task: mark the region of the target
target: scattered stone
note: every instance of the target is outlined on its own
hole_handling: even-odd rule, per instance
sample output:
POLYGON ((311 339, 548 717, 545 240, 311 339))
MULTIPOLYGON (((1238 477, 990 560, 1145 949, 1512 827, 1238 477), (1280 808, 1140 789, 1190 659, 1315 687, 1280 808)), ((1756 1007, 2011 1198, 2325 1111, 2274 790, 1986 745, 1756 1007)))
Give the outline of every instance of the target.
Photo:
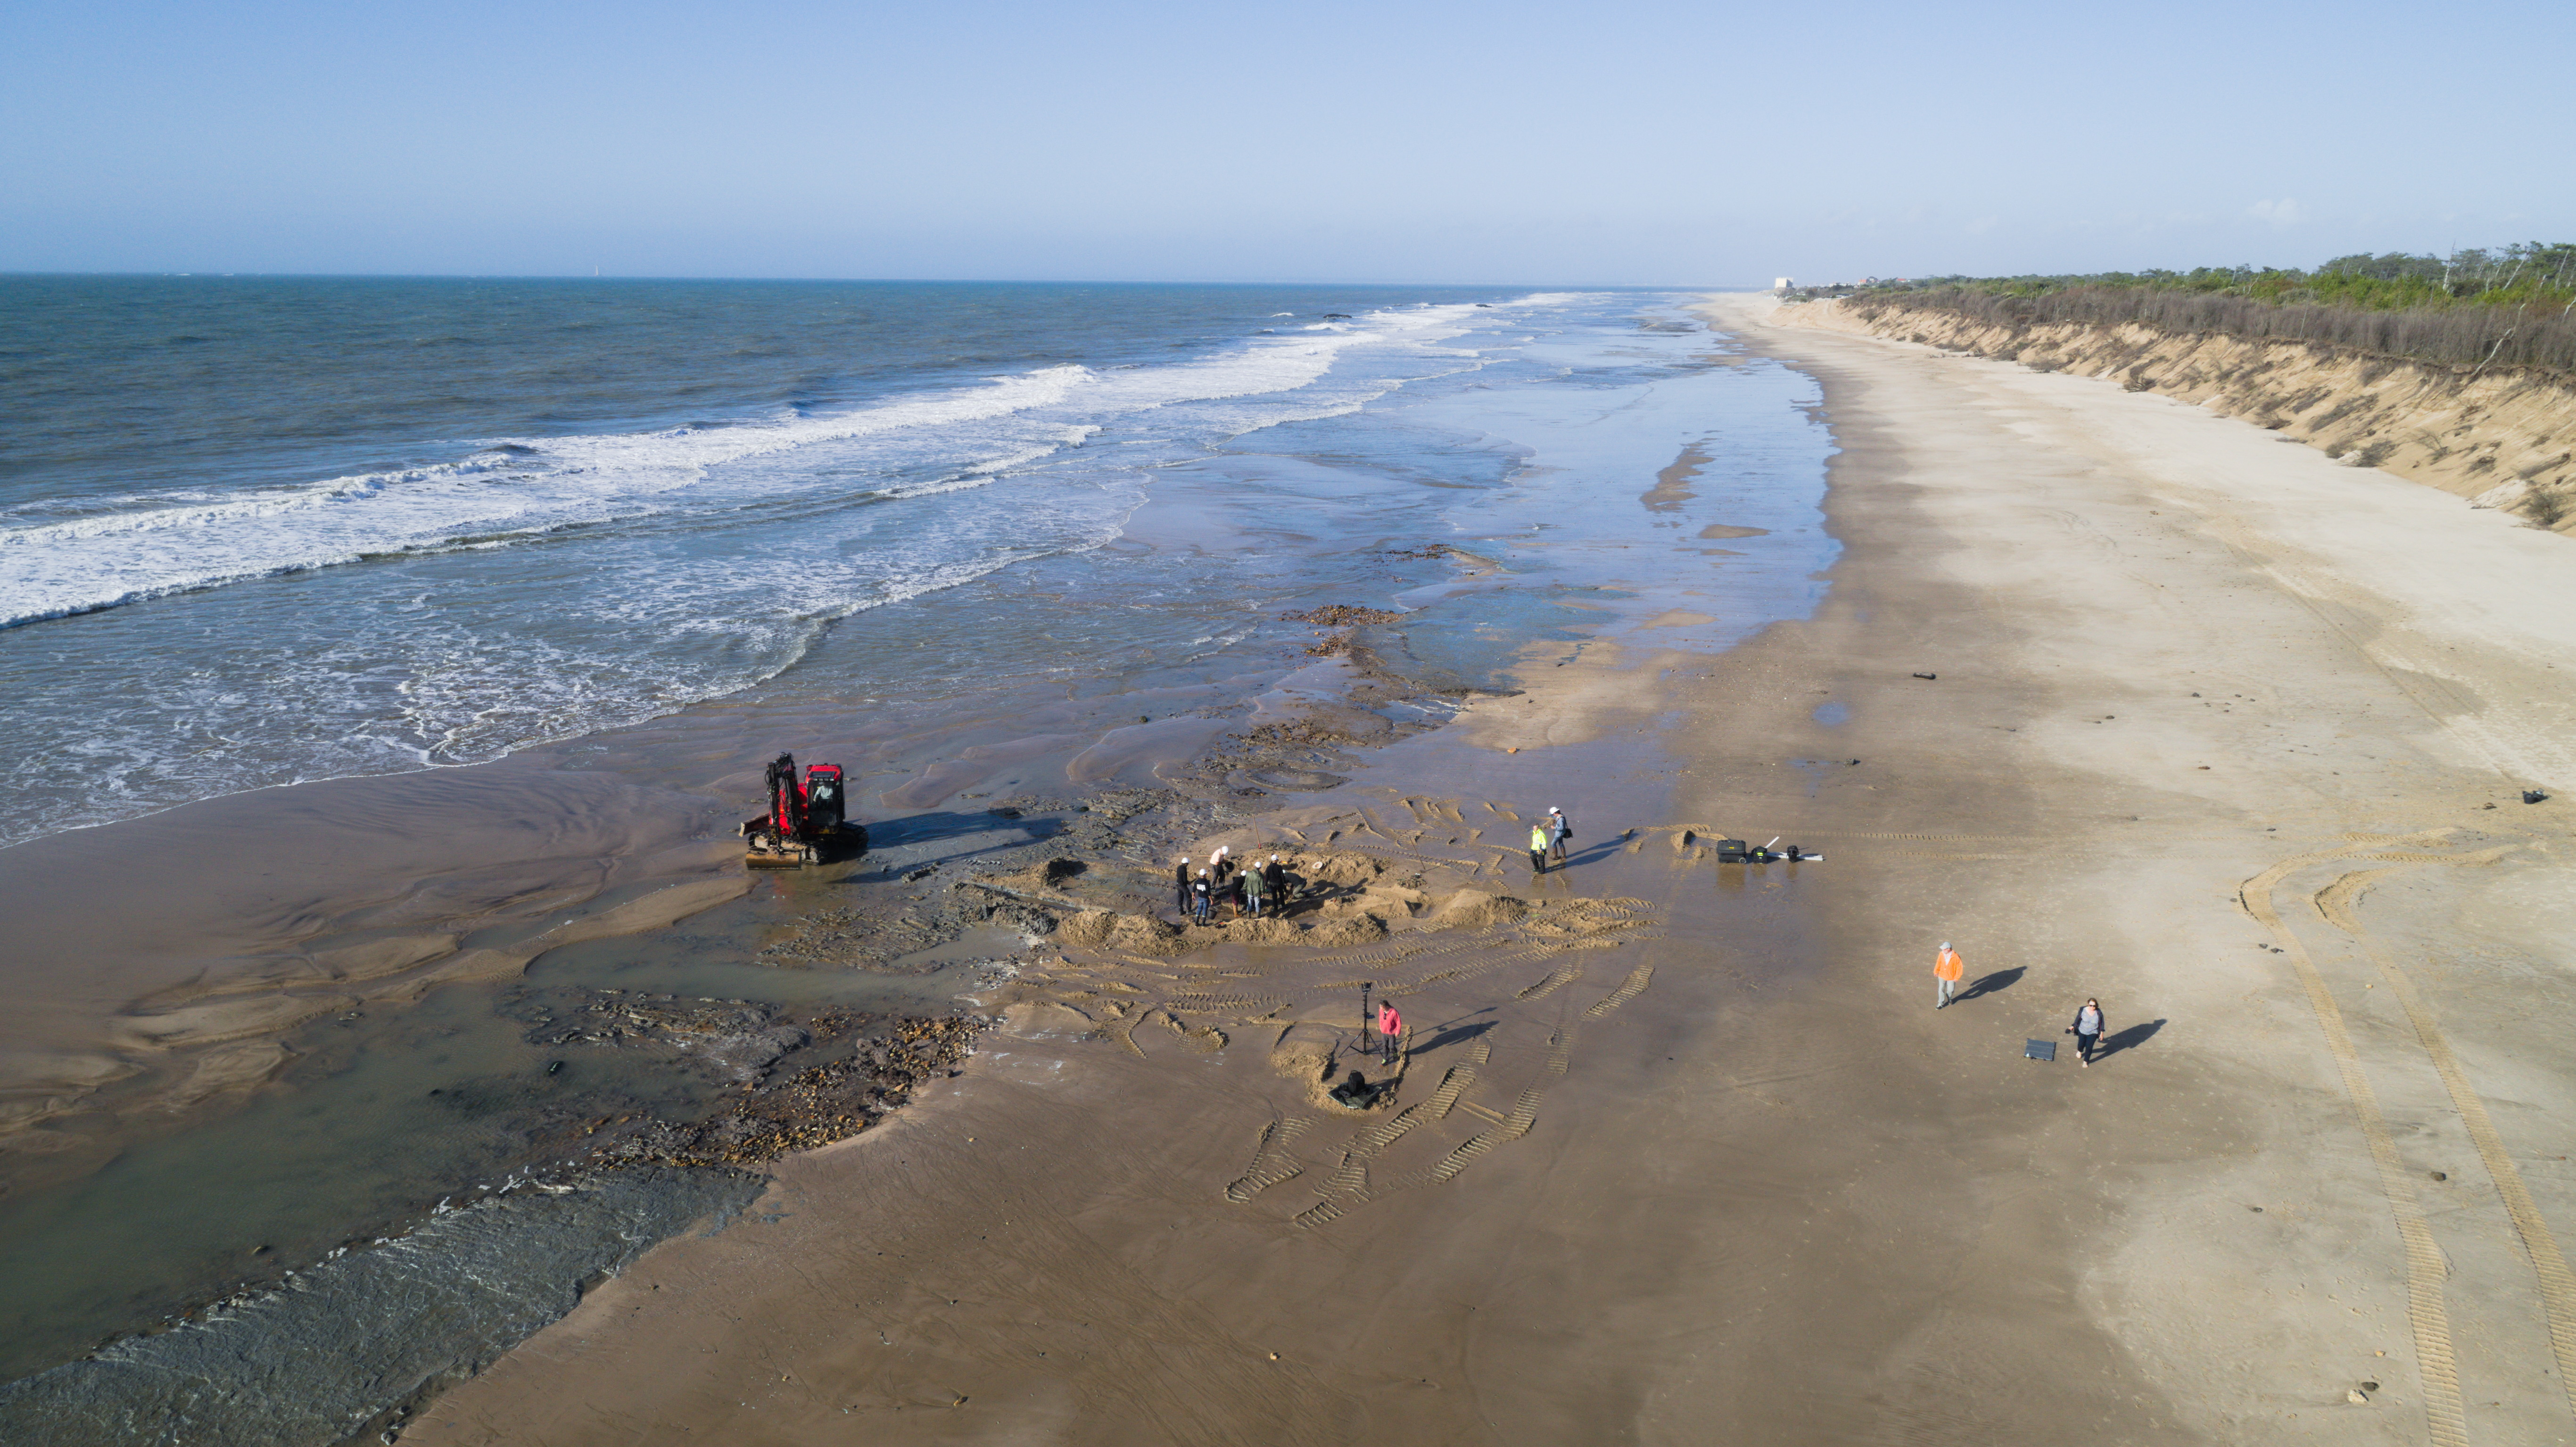
POLYGON ((1335 604, 1281 615, 1281 621, 1300 623, 1336 630, 1305 649, 1307 655, 1326 657, 1337 656, 1349 651, 1351 629, 1361 626, 1391 622, 1403 616, 1401 612, 1347 604, 1335 604))
POLYGON ((920 1081, 949 1074, 972 1050, 975 1036, 992 1022, 975 1017, 900 1017, 851 1056, 800 1070, 774 1083, 752 1087, 735 1096, 712 1118, 692 1124, 651 1120, 593 1154, 598 1164, 624 1166, 755 1166, 856 1135, 908 1101, 920 1081))
POLYGON ((1380 609, 1357 605, 1335 604, 1281 615, 1281 621, 1303 623, 1326 627, 1343 627, 1391 622, 1403 616, 1400 611, 1380 609))

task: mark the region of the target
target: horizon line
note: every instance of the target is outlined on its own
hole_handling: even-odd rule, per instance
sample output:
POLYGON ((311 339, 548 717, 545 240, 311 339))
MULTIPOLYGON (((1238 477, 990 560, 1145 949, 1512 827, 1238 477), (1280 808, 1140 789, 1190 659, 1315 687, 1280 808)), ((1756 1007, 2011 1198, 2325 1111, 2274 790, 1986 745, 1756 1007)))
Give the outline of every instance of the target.
POLYGON ((1522 280, 1429 281, 1416 279, 1398 280, 1179 279, 1169 280, 1027 277, 969 277, 762 276, 667 274, 596 274, 528 272, 301 272, 295 271, 138 269, 85 271, 0 268, 0 279, 35 278, 274 279, 292 280, 659 281, 883 284, 1142 286, 1351 286, 1629 290, 1769 290, 1767 284, 1736 287, 1702 282, 1537 282, 1522 280))

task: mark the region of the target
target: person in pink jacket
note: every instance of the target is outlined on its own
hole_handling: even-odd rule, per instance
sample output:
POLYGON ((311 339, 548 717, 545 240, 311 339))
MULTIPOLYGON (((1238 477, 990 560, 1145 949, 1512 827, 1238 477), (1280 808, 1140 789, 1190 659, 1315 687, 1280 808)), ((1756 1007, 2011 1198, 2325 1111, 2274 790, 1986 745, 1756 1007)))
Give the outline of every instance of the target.
POLYGON ((1383 1044, 1383 1063, 1389 1067, 1393 1066, 1397 1057, 1398 1043, 1403 1026, 1402 1017, 1392 1003, 1382 1001, 1379 1007, 1377 1025, 1383 1044))

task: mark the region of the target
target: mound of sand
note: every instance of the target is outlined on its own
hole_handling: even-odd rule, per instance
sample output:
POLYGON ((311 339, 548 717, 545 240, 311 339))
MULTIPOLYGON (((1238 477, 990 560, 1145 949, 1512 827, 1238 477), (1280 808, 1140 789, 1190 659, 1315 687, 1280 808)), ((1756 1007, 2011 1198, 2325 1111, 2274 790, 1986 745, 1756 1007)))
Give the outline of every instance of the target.
POLYGON ((1183 943, 1183 930, 1156 918, 1101 909, 1079 911, 1060 922, 1056 938, 1064 945, 1157 957, 1178 953, 1188 946, 1183 943))
POLYGON ((1077 1037, 1088 1033, 1094 1027, 1091 1019, 1078 1010, 1060 1003, 1043 1001, 1024 1001, 1009 1005, 1002 1012, 1004 1033, 1024 1039, 1042 1039, 1052 1037, 1077 1037))
POLYGON ((1312 947, 1336 948, 1366 944, 1385 938, 1389 932, 1385 920, 1374 914, 1360 913, 1321 922, 1306 930, 1298 942, 1312 947))
POLYGON ((1343 888, 1366 887, 1380 879, 1388 870, 1383 862, 1363 855, 1338 853, 1326 854, 1301 853, 1295 856, 1293 867, 1311 883, 1343 888))
POLYGON ((1530 906, 1516 897, 1463 888, 1441 899, 1425 924, 1431 928, 1491 928, 1515 924, 1527 916, 1530 906))
POLYGON ((1280 918, 1238 919, 1212 925, 1176 927, 1156 918, 1104 910, 1084 910, 1062 921, 1057 936, 1062 945, 1158 958, 1225 943, 1337 948, 1374 942, 1388 935, 1386 920, 1362 912, 1304 924, 1280 918))
POLYGON ((1297 906, 1299 914, 1176 927, 1154 917, 1100 909, 1086 909, 1063 920, 1057 937, 1063 945, 1159 958, 1226 943, 1333 949, 1367 945, 1386 938, 1398 926, 1415 930, 1494 929, 1524 925, 1557 939, 1626 928, 1643 905, 1636 901, 1574 900, 1539 910, 1524 899, 1474 888, 1436 894, 1419 887, 1423 878, 1405 866, 1363 854, 1298 851, 1291 866, 1303 889, 1324 891, 1322 901, 1297 906))
POLYGON ((1287 945, 1305 943, 1305 931, 1297 924, 1275 916, 1258 919, 1236 919, 1220 925, 1190 927, 1184 934, 1192 944, 1223 942, 1287 945))
POLYGON ((1587 937, 1634 927, 1648 908, 1644 901, 1632 899, 1600 899, 1578 898, 1550 908, 1527 924, 1526 934, 1535 939, 1587 937))

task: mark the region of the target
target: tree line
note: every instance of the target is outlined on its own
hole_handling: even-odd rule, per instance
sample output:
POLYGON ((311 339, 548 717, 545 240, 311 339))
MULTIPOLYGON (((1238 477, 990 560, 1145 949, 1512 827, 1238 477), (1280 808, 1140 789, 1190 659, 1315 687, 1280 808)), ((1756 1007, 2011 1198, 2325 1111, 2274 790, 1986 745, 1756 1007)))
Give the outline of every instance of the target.
POLYGON ((2410 359, 2485 368, 2512 367, 2576 373, 2576 243, 2531 243, 2434 255, 2359 253, 2308 269, 2245 266, 1998 278, 1951 276, 1865 286, 1850 302, 1866 316, 1890 304, 1946 311, 2012 329, 2042 324, 2143 325, 2160 331, 2314 343, 2410 359))

